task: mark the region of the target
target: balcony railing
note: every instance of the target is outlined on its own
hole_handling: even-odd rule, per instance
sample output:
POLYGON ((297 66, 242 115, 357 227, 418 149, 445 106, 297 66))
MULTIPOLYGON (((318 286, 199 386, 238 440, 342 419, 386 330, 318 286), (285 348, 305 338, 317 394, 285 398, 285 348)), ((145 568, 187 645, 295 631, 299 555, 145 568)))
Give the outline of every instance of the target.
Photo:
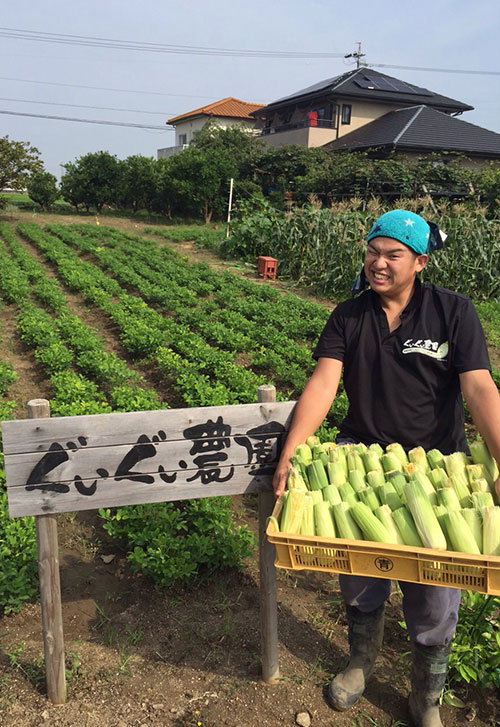
POLYGON ((311 119, 307 118, 300 121, 265 128, 261 130, 261 135, 266 135, 304 128, 324 128, 335 129, 335 120, 331 119, 311 119))

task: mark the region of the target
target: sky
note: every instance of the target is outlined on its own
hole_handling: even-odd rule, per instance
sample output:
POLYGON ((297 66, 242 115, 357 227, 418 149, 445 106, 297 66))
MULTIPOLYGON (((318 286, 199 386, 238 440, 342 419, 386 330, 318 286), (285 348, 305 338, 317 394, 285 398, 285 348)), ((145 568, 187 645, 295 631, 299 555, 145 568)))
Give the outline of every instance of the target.
POLYGON ((351 4, 334 0, 182 0, 69 0, 18 0, 2 6, 0 33, 0 112, 0 129, 0 137, 8 135, 11 140, 28 141, 39 150, 46 169, 60 179, 62 165, 90 152, 106 150, 121 159, 136 153, 156 158, 157 149, 175 145, 175 131, 166 125, 167 119, 228 96, 263 105, 325 79, 331 78, 355 67, 353 59, 343 57, 356 51, 360 42, 363 62, 382 72, 474 106, 460 118, 500 133, 500 3, 496 0, 359 0, 351 4), (13 113, 57 116, 161 127, 151 129, 18 116, 13 113), (49 34, 59 42, 26 39, 29 33, 49 34), (103 47, 103 41, 124 41, 125 48, 103 47), (155 44, 155 50, 133 49, 130 44, 155 44), (71 45, 63 36, 74 36, 71 45), (471 74, 444 71, 477 71, 471 74))

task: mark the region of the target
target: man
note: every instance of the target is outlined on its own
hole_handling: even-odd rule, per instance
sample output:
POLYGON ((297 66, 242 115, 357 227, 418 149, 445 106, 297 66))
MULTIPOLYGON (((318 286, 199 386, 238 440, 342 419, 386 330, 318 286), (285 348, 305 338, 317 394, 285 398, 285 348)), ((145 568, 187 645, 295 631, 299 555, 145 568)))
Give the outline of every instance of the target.
MULTIPOLYGON (((418 274, 427 264, 433 231, 422 217, 406 210, 394 210, 379 217, 368 235, 362 279, 371 289, 336 306, 321 335, 313 356, 319 361, 296 406, 293 420, 273 481, 276 497, 284 491, 293 449, 317 429, 329 410, 342 376, 350 406, 336 441, 387 444, 398 441, 407 449, 420 445, 426 449, 439 448, 444 454, 467 449, 464 427, 463 395, 476 426, 496 460, 500 463, 500 397, 491 376, 486 344, 478 316, 468 297, 420 281, 418 274)), ((451 642, 457 623, 460 591, 456 589, 401 582, 404 614, 411 642, 413 657, 409 711, 415 727, 441 727, 438 702, 446 678, 451 642)), ((329 685, 328 692, 333 708, 347 710, 359 699, 371 674, 383 635, 384 603, 390 592, 390 580, 341 575, 339 581, 347 612, 350 650, 349 665, 329 685)), ((495 484, 500 496, 500 477, 495 484)))

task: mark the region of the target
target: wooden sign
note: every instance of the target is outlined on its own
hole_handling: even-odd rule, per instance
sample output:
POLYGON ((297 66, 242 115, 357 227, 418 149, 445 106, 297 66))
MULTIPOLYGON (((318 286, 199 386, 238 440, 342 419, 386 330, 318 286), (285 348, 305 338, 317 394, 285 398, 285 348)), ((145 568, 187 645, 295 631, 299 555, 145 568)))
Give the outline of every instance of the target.
POLYGON ((2 425, 9 510, 12 517, 224 495, 231 495, 269 490, 273 473, 290 421, 295 402, 271 402, 228 406, 6 421, 2 425))

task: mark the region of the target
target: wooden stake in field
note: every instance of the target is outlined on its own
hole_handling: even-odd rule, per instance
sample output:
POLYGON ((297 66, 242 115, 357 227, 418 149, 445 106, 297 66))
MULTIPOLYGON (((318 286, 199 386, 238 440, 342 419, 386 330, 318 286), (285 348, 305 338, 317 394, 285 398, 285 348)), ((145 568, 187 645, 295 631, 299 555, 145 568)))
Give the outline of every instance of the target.
MULTIPOLYGON (((48 698, 55 704, 64 704, 66 699, 65 661, 59 564, 57 526, 56 514, 35 515, 42 622, 47 690, 48 698)), ((50 417, 50 403, 44 399, 33 399, 28 404, 28 418, 32 419, 50 417)))

